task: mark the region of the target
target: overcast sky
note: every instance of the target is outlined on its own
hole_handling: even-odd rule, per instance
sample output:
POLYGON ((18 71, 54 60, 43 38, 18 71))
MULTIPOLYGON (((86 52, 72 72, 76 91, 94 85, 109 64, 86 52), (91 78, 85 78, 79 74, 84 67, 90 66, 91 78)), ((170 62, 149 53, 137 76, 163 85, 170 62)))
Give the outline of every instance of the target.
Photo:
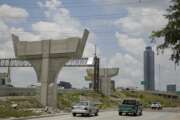
MULTIPOLYGON (((14 57, 14 55, 11 37, 11 32, 19 36, 21 40, 30 41, 34 41, 46 39, 60 39, 75 36, 82 36, 83 29, 88 28, 90 31, 90 35, 83 55, 87 57, 92 57, 94 53, 94 44, 98 45, 97 46, 98 55, 101 59, 101 67, 120 67, 119 75, 113 78, 116 82, 116 86, 133 87, 144 88, 140 83, 143 79, 143 53, 145 46, 150 45, 155 49, 156 43, 151 43, 149 37, 152 30, 157 30, 166 25, 167 21, 163 16, 165 14, 169 4, 169 0, 141 0, 141 3, 137 0, 63 0, 0 0, 0 58, 14 57)), ((178 66, 175 71, 174 64, 169 59, 170 50, 168 50, 162 55, 156 55, 156 89, 165 90, 166 84, 177 84, 178 89, 180 90, 180 69, 178 66), (160 65, 160 74, 159 71, 159 63, 160 65)), ((88 86, 88 82, 84 81, 85 72, 85 68, 63 68, 59 75, 58 80, 67 81, 72 82, 73 86, 81 88, 81 87, 88 86)), ((37 82, 36 74, 32 68, 12 68, 11 75, 12 83, 17 86, 27 86, 37 82)), ((1 71, 5 71, 7 69, 1 69, 1 71)))

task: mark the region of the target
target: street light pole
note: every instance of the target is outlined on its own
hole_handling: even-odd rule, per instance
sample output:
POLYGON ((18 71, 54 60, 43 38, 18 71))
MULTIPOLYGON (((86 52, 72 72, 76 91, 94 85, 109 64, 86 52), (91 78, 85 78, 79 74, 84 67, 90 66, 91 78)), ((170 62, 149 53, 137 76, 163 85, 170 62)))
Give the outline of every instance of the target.
POLYGON ((161 92, 161 67, 159 63, 159 89, 161 92))

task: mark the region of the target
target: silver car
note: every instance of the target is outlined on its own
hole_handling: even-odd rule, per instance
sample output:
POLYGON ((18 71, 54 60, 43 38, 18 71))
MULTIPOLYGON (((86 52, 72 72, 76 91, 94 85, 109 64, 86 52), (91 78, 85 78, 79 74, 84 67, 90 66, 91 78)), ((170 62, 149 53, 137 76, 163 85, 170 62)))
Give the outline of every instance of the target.
POLYGON ((94 103, 90 101, 80 101, 80 102, 73 106, 72 108, 72 112, 73 116, 77 116, 75 115, 79 114, 88 116, 93 115, 98 116, 99 109, 98 111, 98 109, 94 103))

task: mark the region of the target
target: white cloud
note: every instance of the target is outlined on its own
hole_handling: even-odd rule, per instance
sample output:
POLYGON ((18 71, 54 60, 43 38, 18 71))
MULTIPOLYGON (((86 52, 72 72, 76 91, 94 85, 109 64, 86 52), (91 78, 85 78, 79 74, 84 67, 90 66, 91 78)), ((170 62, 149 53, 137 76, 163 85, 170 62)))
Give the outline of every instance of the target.
POLYGON ((142 81, 142 64, 139 60, 128 54, 116 53, 115 56, 110 59, 109 66, 114 67, 119 67, 119 73, 117 77, 114 77, 117 79, 115 79, 118 84, 118 86, 125 86, 123 87, 127 86, 129 87, 130 86, 134 86, 132 87, 136 86, 141 87, 140 84, 141 79, 142 81))
POLYGON ((145 45, 144 39, 140 38, 131 37, 126 34, 118 33, 117 31, 116 36, 116 37, 118 41, 118 43, 120 47, 121 48, 125 50, 129 53, 137 56, 141 54, 143 49, 144 49, 145 45))
POLYGON ((33 24, 32 27, 33 31, 40 35, 42 39, 50 39, 48 38, 55 39, 60 38, 60 35, 62 38, 62 33, 59 31, 61 31, 59 26, 55 23, 54 22, 50 22, 40 21, 40 22, 33 24))
POLYGON ((62 5, 61 1, 55 0, 51 0, 47 1, 43 4, 42 2, 38 2, 38 5, 41 7, 45 7, 49 9, 55 9, 59 6, 62 5))
POLYGON ((41 22, 39 22, 32 24, 32 27, 33 31, 39 35, 41 39, 57 39, 62 38, 60 39, 66 38, 72 36, 81 36, 81 35, 83 31, 79 30, 77 29, 79 28, 74 28, 74 26, 67 26, 65 25, 69 23, 68 22, 63 24, 64 25, 61 25, 55 22, 39 21, 41 22))
POLYGON ((19 39, 22 41, 36 41, 41 40, 40 35, 29 32, 27 32, 22 28, 17 28, 11 27, 10 32, 11 30, 11 34, 12 33, 19 36, 19 39))
POLYGON ((67 9, 62 5, 61 1, 56 0, 52 0, 50 1, 40 2, 38 3, 42 9, 45 9, 44 13, 45 15, 48 19, 48 21, 40 21, 32 25, 32 29, 37 33, 40 34, 41 38, 46 38, 44 37, 53 38, 63 38, 71 36, 81 36, 82 32, 84 28, 82 26, 79 21, 72 17, 68 9, 67 9))
POLYGON ((0 52, 0 57, 12 57, 14 55, 13 52, 11 38, 11 28, 8 24, 7 21, 8 23, 11 19, 11 21, 15 21, 18 22, 18 20, 26 18, 28 16, 28 12, 24 9, 15 7, 9 5, 3 4, 4 5, 0 5, 0 44, 1 42, 0 47, 1 51, 0 52))
MULTIPOLYGON (((10 38, 9 34, 10 34, 8 25, 3 21, 0 19, 0 41, 2 44, 7 42, 9 39, 10 38)), ((1 46, 1 45, 0 44, 0 46, 1 46)))
POLYGON ((7 20, 13 20, 11 19, 15 20, 19 19, 23 19, 27 17, 28 17, 28 12, 25 10, 21 8, 14 7, 4 4, 2 5, 0 5, 0 19, 7 20))
POLYGON ((121 18, 115 21, 115 25, 124 32, 131 35, 137 35, 135 36, 141 35, 145 35, 143 34, 150 35, 151 31, 160 29, 166 25, 167 21, 164 16, 163 17, 164 12, 163 10, 159 10, 154 8, 128 8, 128 16, 123 18, 121 18))

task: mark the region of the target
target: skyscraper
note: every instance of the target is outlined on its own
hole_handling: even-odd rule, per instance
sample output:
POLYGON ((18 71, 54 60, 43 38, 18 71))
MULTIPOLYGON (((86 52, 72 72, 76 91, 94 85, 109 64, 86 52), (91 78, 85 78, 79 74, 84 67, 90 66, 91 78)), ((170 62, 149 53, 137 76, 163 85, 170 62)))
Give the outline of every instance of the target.
POLYGON ((154 50, 153 52, 152 47, 148 46, 148 48, 147 46, 144 52, 144 90, 148 90, 153 91, 155 90, 155 80, 153 79, 155 79, 154 75, 155 77, 155 72, 154 65, 155 67, 154 62, 154 50))

